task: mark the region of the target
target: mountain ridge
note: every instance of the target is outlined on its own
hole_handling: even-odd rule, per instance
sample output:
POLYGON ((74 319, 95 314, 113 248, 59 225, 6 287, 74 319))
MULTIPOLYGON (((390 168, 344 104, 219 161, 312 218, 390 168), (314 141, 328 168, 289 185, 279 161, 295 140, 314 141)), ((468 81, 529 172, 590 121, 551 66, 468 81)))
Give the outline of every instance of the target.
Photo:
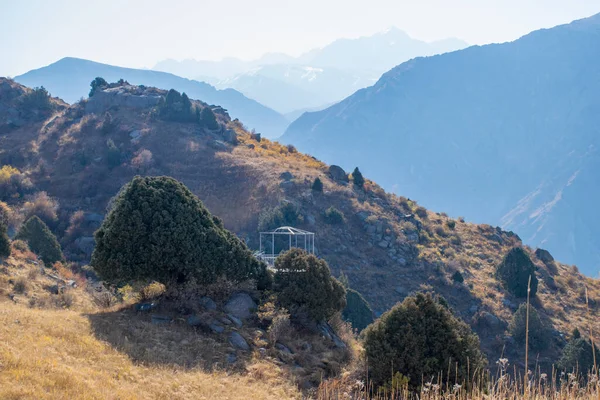
MULTIPOLYGON (((583 156, 589 146, 597 146, 595 132, 598 121, 596 110, 600 107, 593 94, 600 85, 599 73, 593 67, 599 60, 589 49, 600 44, 600 14, 586 19, 530 33, 513 42, 476 46, 446 54, 410 60, 388 71, 373 85, 320 112, 306 113, 290 125, 281 140, 330 162, 346 166, 359 160, 362 168, 387 188, 399 190, 431 207, 446 210, 452 215, 463 215, 474 221, 489 221, 502 224, 502 219, 529 193, 558 174, 564 173, 570 176, 577 170, 578 158, 583 156)), ((600 223, 600 215, 586 207, 587 221, 579 236, 575 231, 555 227, 552 234, 539 234, 531 243, 547 246, 562 259, 577 264, 589 273, 596 274, 600 269, 595 260, 596 247, 582 244, 576 252, 565 244, 569 235, 585 237, 583 233, 600 223)), ((507 223, 504 227, 521 233, 524 238, 531 238, 540 225, 528 220, 525 228, 520 224, 507 223)), ((596 191, 580 195, 597 197, 596 191)), ((552 199, 555 192, 542 196, 552 199)))
POLYGON ((208 103, 219 104, 228 109, 233 116, 245 120, 251 128, 255 128, 268 137, 276 137, 280 135, 288 124, 286 119, 280 114, 232 89, 219 90, 209 84, 184 78, 165 72, 120 67, 72 57, 67 57, 44 67, 30 71, 14 78, 18 82, 31 86, 44 86, 52 93, 71 103, 88 96, 90 82, 96 77, 102 77, 109 81, 115 81, 121 78, 133 83, 162 88, 174 88, 196 98, 204 98, 208 103))

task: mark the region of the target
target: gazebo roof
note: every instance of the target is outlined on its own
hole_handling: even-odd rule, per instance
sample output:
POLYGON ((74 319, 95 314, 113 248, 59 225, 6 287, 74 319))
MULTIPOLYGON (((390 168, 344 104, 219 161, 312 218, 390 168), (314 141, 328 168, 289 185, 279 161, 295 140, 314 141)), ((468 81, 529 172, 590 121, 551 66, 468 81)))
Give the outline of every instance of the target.
POLYGON ((285 226, 277 228, 275 230, 267 232, 261 232, 261 234, 276 234, 297 235, 314 235, 314 233, 300 229, 288 226, 285 226))

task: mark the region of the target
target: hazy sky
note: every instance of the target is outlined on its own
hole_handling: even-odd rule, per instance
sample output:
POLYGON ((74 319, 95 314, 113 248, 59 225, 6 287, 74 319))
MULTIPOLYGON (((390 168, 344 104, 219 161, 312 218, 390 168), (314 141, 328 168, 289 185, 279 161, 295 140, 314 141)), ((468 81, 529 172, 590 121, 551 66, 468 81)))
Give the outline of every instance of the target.
POLYGON ((416 38, 428 41, 455 36, 472 44, 509 41, 533 30, 565 23, 600 12, 600 0, 301 0, 199 0, 195 1, 165 0, 0 0, 0 76, 14 76, 51 63, 65 56, 79 57, 121 66, 152 67, 157 61, 167 58, 219 59, 228 55, 250 60, 268 52, 284 52, 295 56, 314 47, 320 47, 338 38, 370 35, 394 25, 416 38))

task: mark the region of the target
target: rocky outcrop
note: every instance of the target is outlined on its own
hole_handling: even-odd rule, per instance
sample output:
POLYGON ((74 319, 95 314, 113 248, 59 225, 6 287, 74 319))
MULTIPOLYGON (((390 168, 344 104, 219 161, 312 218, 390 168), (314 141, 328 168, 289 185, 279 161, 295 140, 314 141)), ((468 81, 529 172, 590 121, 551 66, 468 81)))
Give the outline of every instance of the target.
POLYGON ((347 173, 339 166, 335 165, 331 165, 328 171, 329 175, 334 181, 339 182, 345 182, 345 183, 349 182, 349 179, 347 173))
POLYGON ((92 97, 90 97, 86 103, 85 110, 86 113, 101 113, 113 107, 125 107, 138 109, 142 109, 157 106, 162 96, 155 93, 151 94, 143 91, 135 90, 139 87, 127 86, 122 86, 118 87, 103 90, 96 91, 92 97))
POLYGON ((225 305, 225 310, 230 314, 240 319, 245 319, 249 318, 257 307, 257 305, 251 297, 246 293, 241 292, 235 294, 231 296, 225 305))

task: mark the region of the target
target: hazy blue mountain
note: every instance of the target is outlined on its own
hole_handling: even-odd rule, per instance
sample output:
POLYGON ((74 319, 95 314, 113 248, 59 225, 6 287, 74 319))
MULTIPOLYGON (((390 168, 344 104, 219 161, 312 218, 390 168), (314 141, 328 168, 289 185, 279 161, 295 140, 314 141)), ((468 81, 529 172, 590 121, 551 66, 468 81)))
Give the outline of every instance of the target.
POLYGON ((385 31, 369 36, 352 39, 339 39, 321 49, 304 54, 299 58, 301 62, 317 67, 352 68, 359 70, 370 70, 382 73, 403 62, 418 56, 426 56, 444 53, 465 48, 469 45, 461 40, 452 38, 429 43, 412 38, 400 29, 393 27, 385 31))
POLYGON ((52 95, 57 96, 71 104, 83 97, 87 97, 90 89, 90 82, 96 77, 100 76, 110 82, 116 81, 122 78, 133 84, 140 84, 165 89, 173 88, 181 92, 186 92, 190 98, 199 99, 210 104, 218 104, 227 109, 233 118, 238 118, 267 137, 277 137, 284 131, 288 121, 280 114, 233 89, 219 90, 206 83, 180 77, 169 73, 147 70, 124 68, 76 58, 64 58, 48 66, 28 72, 14 78, 18 82, 29 87, 43 86, 47 88, 52 95))
POLYGON ((476 46, 447 54, 410 60, 385 73, 377 83, 320 112, 306 113, 291 124, 282 140, 326 161, 350 168, 358 164, 365 175, 402 194, 418 200, 430 208, 448 211, 454 216, 465 215, 469 220, 494 223, 516 231, 529 243, 547 248, 561 260, 577 264, 588 274, 597 274, 600 269, 600 208, 599 163, 600 123, 600 14, 551 29, 535 31, 511 43, 476 46))
POLYGON ((359 89, 374 83, 379 76, 365 72, 361 72, 331 68, 312 67, 304 65, 272 64, 254 68, 247 72, 219 82, 216 86, 222 88, 233 88, 269 107, 281 113, 285 113, 304 108, 313 108, 339 101, 359 89))
POLYGON ((380 77, 382 73, 399 64, 414 57, 437 54, 464 48, 468 44, 458 39, 446 39, 429 43, 411 38, 396 27, 371 36, 354 39, 340 39, 322 48, 314 49, 296 58, 280 53, 269 53, 256 60, 244 61, 234 58, 227 58, 220 61, 185 60, 180 62, 173 60, 165 60, 156 64, 152 69, 173 73, 177 75, 193 79, 199 78, 220 88, 233 88, 269 107, 283 113, 301 109, 318 107, 324 104, 337 102, 359 89, 373 84, 380 77))

